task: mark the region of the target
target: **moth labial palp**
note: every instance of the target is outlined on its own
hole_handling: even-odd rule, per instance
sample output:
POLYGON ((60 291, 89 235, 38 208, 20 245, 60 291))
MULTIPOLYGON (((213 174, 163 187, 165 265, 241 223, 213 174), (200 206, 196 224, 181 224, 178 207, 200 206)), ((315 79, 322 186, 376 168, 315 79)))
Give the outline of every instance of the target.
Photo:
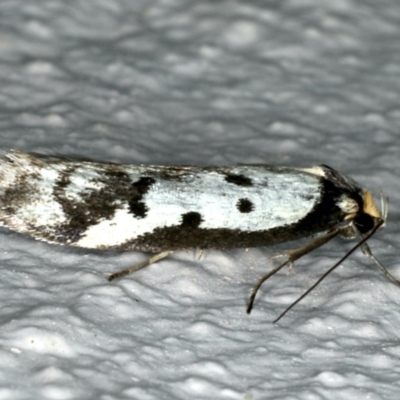
POLYGON ((308 244, 285 253, 286 260, 258 281, 253 290, 247 311, 251 311, 256 294, 262 283, 284 266, 290 264, 339 235, 348 238, 360 238, 358 245, 351 250, 348 255, 358 247, 373 260, 393 283, 400 284, 374 257, 366 242, 386 220, 387 211, 379 212, 370 193, 351 179, 324 165, 307 168, 276 167, 267 165, 199 166, 122 165, 68 157, 31 154, 13 151, 0 158, 0 225, 51 243, 106 250, 114 249, 157 253, 147 260, 132 267, 110 275, 109 280, 119 278, 160 260, 179 250, 246 248, 267 246, 309 237, 315 237, 308 244))

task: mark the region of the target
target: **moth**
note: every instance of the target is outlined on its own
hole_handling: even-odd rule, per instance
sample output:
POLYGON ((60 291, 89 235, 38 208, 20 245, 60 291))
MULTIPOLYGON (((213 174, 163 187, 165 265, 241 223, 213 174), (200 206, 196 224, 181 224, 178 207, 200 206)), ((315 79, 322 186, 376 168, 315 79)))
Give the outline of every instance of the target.
POLYGON ((338 235, 347 238, 358 238, 358 244, 302 296, 282 313, 276 320, 280 318, 358 247, 374 260, 392 282, 400 284, 373 256, 366 242, 385 222, 387 215, 387 202, 382 198, 382 213, 378 210, 370 191, 363 189, 352 179, 325 165, 302 168, 277 167, 265 165, 214 166, 123 165, 69 157, 45 155, 12 151, 0 158, 0 225, 47 242, 93 249, 117 249, 156 253, 144 262, 109 276, 109 280, 121 277, 162 259, 178 250, 247 248, 271 245, 311 237, 310 241, 300 247, 282 254, 283 262, 259 280, 252 292, 247 310, 250 314, 256 294, 262 283, 279 270, 326 243, 338 235))

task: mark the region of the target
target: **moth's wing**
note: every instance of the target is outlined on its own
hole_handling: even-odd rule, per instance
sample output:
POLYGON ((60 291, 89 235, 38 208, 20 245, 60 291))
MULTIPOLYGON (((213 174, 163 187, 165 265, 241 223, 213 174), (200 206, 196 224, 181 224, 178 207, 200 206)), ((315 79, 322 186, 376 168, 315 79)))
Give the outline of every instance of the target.
MULTIPOLYGON (((250 166, 218 167, 124 165, 94 162, 54 156, 40 156, 15 152, 7 155, 0 160, 0 223, 15 230, 49 242, 101 249, 117 248, 150 251, 181 249, 197 247, 247 247, 265 245, 297 238, 323 229, 326 224, 310 217, 320 202, 323 194, 321 177, 302 171, 281 167, 250 166)), ((325 210, 317 209, 319 219, 325 210)))

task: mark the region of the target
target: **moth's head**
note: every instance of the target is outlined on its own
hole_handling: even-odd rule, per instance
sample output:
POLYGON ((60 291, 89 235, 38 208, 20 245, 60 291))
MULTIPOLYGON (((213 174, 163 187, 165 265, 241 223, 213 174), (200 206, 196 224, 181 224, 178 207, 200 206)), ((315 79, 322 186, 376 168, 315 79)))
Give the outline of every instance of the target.
POLYGON ((363 235, 368 233, 378 225, 382 225, 383 227, 386 220, 387 212, 387 205, 382 196, 382 214, 378 209, 370 191, 363 189, 361 193, 361 202, 349 196, 343 196, 338 205, 346 214, 345 221, 352 222, 340 232, 340 236, 347 238, 354 238, 358 233, 363 235))

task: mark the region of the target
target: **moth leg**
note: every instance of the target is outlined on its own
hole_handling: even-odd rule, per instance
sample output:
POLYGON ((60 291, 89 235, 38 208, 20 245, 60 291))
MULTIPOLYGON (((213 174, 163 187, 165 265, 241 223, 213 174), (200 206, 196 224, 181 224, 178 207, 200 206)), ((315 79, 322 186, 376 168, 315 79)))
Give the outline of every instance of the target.
POLYGON ((361 248, 364 254, 371 258, 380 269, 388 280, 395 284, 396 286, 400 287, 400 281, 393 276, 375 257, 369 247, 367 243, 364 243, 361 248))
POLYGON ((200 261, 203 255, 204 251, 204 249, 198 249, 198 260, 200 261))
POLYGON ((276 267, 267 274, 261 277, 253 288, 249 301, 247 309, 247 314, 250 314, 253 307, 254 300, 257 293, 262 284, 273 275, 290 262, 290 260, 286 260, 286 261, 282 263, 276 267))
POLYGON ((152 256, 142 262, 125 269, 115 273, 111 274, 107 279, 109 281, 122 277, 137 271, 164 258, 165 258, 174 252, 175 251, 165 251, 160 253, 159 253, 152 256))
MULTIPOLYGON (((294 263, 293 262, 289 262, 289 260, 288 260, 282 265, 280 266, 282 267, 278 269, 280 269, 288 263, 289 263, 288 268, 287 275, 290 275, 293 269, 294 265, 294 263)), ((269 259, 276 259, 281 258, 288 257, 288 252, 284 252, 286 253, 279 253, 269 257, 269 259)))
POLYGON ((263 283, 282 268, 288 264, 293 268, 294 262, 305 255, 314 250, 318 248, 329 241, 339 233, 340 228, 334 228, 325 235, 316 238, 302 246, 296 249, 290 250, 282 254, 273 257, 271 258, 285 257, 288 259, 279 265, 267 274, 261 277, 253 288, 249 301, 247 309, 247 313, 250 314, 251 310, 252 310, 256 294, 263 283))

